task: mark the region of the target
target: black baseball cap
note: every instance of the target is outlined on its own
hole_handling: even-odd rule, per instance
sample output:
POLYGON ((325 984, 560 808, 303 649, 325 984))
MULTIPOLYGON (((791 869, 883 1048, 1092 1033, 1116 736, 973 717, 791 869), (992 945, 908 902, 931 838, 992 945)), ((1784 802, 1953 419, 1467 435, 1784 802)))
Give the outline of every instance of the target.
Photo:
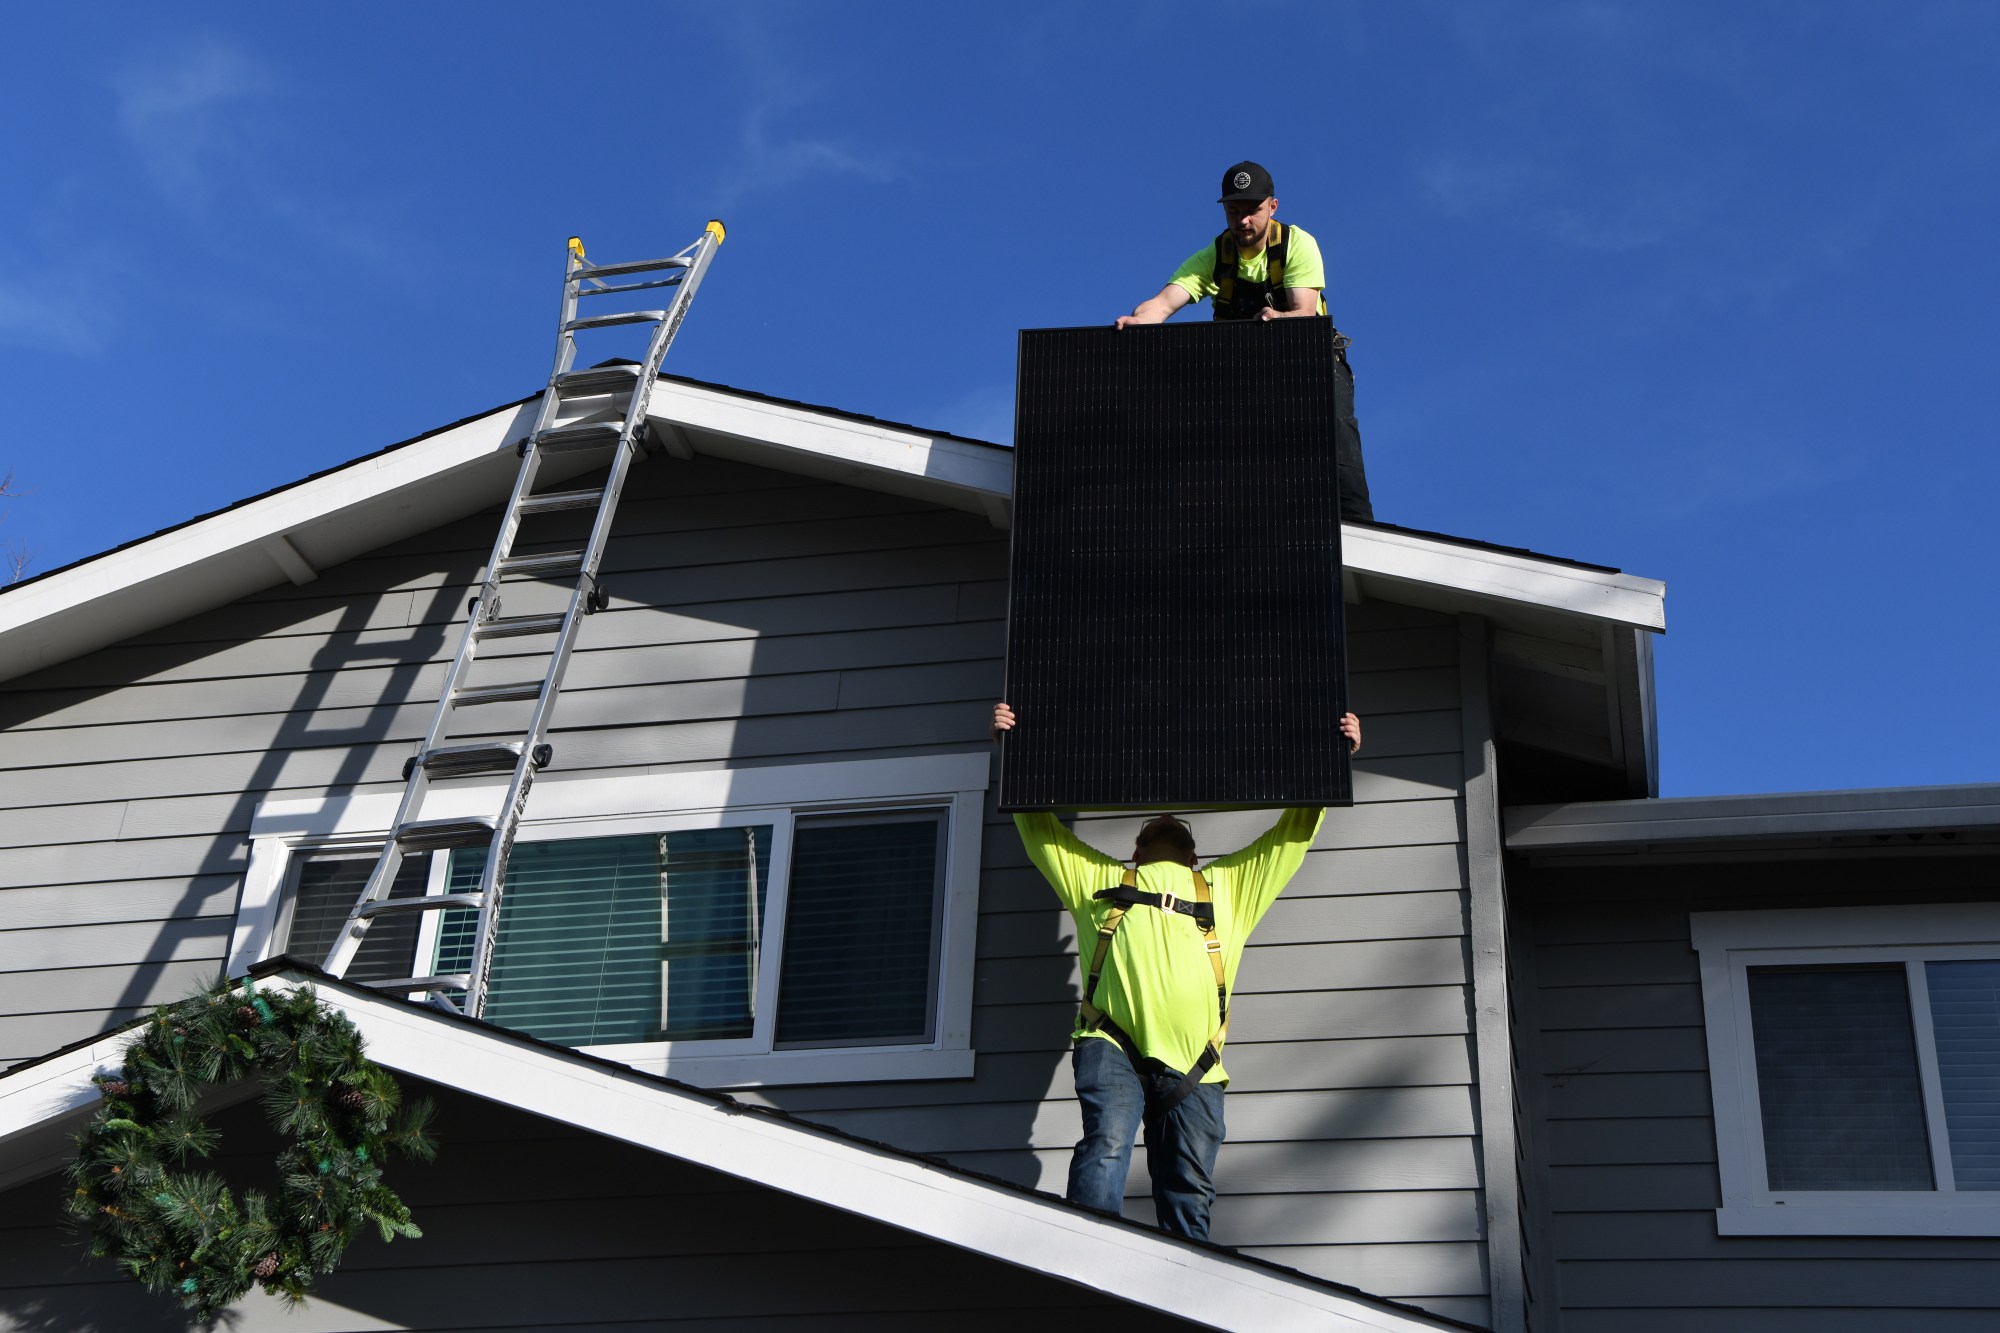
POLYGON ((1229 168, 1223 175, 1219 202, 1259 202, 1276 194, 1271 175, 1258 163, 1246 160, 1229 168))

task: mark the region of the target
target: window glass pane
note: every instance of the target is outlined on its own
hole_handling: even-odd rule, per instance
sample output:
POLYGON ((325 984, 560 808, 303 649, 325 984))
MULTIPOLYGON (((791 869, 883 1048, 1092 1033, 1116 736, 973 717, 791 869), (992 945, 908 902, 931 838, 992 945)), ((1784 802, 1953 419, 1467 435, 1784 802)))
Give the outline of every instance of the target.
POLYGON ((1958 1190, 2000 1190, 2000 959, 1927 962, 1926 973, 1955 1184, 1958 1190))
POLYGON ((929 1041, 932 1034, 944 852, 943 812, 929 811, 915 814, 798 820, 794 831, 776 1037, 781 1046, 814 1046, 929 1041))
MULTIPOLYGON (((373 855, 362 857, 309 856, 299 860, 286 952, 317 967, 324 962, 367 882, 378 858, 373 855)), ((373 919, 345 979, 363 983, 413 976, 414 955, 421 914, 399 913, 373 919)), ((426 890, 429 873, 429 855, 405 856, 389 893, 392 900, 421 896, 426 890)))
MULTIPOLYGON (((768 871, 770 825, 592 839, 517 843, 509 865, 485 1018, 497 1024, 568 1045, 750 1035, 754 1015, 755 965, 768 871)), ((441 933, 439 971, 468 970, 476 931, 474 912, 452 912, 441 933)), ((474 890, 485 853, 476 849, 452 854, 452 890, 474 890)))
POLYGON ((1928 1190, 1933 1181, 1905 975, 1901 965, 1847 968, 1749 968, 1748 977, 1769 1182, 1771 1190, 1928 1190))
POLYGON ((665 912, 658 949, 658 983, 666 999, 661 1035, 670 1040, 750 1036, 752 1031, 771 836, 771 825, 674 832, 660 837, 665 912))

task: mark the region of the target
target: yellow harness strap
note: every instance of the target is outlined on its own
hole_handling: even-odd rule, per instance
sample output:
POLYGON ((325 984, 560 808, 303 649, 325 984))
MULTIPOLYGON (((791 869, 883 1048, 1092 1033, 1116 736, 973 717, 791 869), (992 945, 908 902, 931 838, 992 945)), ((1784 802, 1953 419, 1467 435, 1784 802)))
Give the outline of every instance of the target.
MULTIPOLYGON (((1113 904, 1098 927, 1096 947, 1088 969, 1080 1008, 1083 1027, 1087 1030, 1097 1029, 1105 1020, 1104 1011, 1094 1004, 1094 996, 1117 929, 1129 910, 1128 904, 1113 904)), ((1204 931, 1204 949, 1211 964, 1216 984, 1220 1025, 1207 1044, 1218 1060, 1228 1029, 1228 994, 1222 947, 1215 928, 1213 911, 1209 915, 1210 924, 1204 931)), ((1200 871, 1191 871, 1195 886, 1195 902, 1213 905, 1208 883, 1200 871)), ((1122 887, 1137 889, 1137 869, 1126 869, 1121 879, 1122 887)), ((1167 895, 1159 910, 1173 912, 1172 896, 1167 895)))
MULTIPOLYGON (((1218 263, 1213 277, 1218 289, 1214 300, 1222 306, 1233 302, 1233 290, 1240 263, 1239 247, 1232 234, 1225 232, 1220 239, 1219 254, 1227 264, 1227 272, 1223 272, 1223 263, 1218 263)), ((1282 290, 1286 258, 1284 225, 1274 219, 1270 222, 1266 240, 1267 270, 1266 287, 1273 292, 1282 290)))

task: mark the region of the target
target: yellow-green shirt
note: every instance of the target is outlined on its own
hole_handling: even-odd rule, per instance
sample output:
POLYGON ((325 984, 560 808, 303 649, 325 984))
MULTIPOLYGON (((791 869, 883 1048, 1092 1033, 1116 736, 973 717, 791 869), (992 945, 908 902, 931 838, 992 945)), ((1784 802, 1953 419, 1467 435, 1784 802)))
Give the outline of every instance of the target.
MULTIPOLYGON (((1132 1038, 1141 1053, 1182 1072, 1192 1068, 1219 1024, 1215 981, 1200 929, 1191 917, 1141 905, 1130 909, 1115 932, 1094 1002, 1132 1038)), ((1322 822, 1323 809, 1287 809, 1271 829, 1241 850, 1210 862, 1201 870, 1210 887, 1228 987, 1232 995, 1244 946, 1249 934, 1299 867, 1322 822)), ((1098 926, 1113 905, 1092 895, 1120 883, 1126 866, 1074 837, 1051 813, 1016 814, 1015 823, 1030 858, 1053 887, 1075 922, 1085 972, 1096 947, 1098 926)), ((1169 892, 1186 901, 1194 898, 1193 878, 1188 866, 1154 861, 1138 868, 1138 888, 1147 893, 1169 892)), ((1228 1081, 1220 1062, 1206 1073, 1203 1082, 1228 1081)), ((1078 1030, 1074 1036, 1110 1037, 1078 1030)))
MULTIPOLYGON (((1287 226, 1285 281, 1287 289, 1312 288, 1325 291, 1324 259, 1316 239, 1302 228, 1287 226)), ((1214 279, 1215 245, 1212 241, 1185 260, 1169 280, 1169 284, 1181 287, 1195 301, 1213 297, 1219 289, 1214 279)), ((1238 255, 1238 276, 1246 281, 1264 282, 1268 274, 1268 251, 1267 247, 1254 256, 1238 255)), ((1323 297, 1319 306, 1324 314, 1323 297)))

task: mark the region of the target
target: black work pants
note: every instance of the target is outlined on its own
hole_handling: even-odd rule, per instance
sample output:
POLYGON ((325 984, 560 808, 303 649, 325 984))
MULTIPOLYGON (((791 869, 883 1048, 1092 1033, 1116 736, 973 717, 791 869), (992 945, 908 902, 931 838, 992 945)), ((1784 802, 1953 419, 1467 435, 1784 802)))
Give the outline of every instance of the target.
POLYGON ((1354 408, 1354 380, 1345 349, 1335 352, 1335 424, 1341 521, 1372 522, 1374 518, 1362 455, 1360 436, 1354 408))

